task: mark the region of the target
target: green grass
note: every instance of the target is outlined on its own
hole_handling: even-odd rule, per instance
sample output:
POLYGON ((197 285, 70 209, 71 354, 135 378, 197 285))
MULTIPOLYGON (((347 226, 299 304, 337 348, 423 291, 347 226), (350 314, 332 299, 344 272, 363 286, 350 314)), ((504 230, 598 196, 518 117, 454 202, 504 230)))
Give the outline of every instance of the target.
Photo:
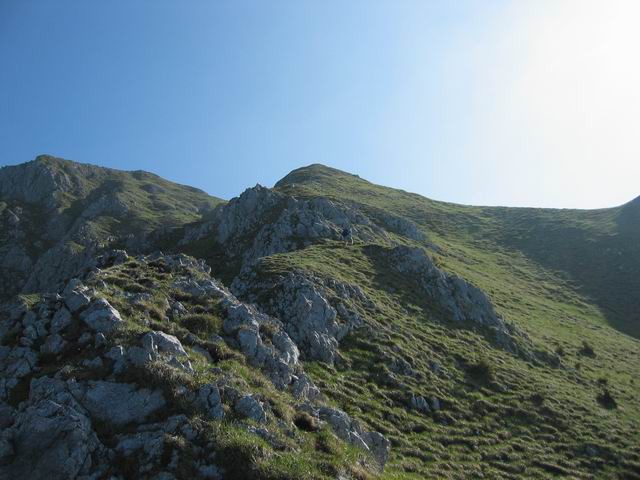
MULTIPOLYGON (((605 325, 597 310, 585 303, 569 289, 550 295, 552 283, 528 290, 515 283, 491 285, 500 312, 528 331, 535 343, 551 350, 560 344, 565 349, 561 368, 534 365, 493 347, 479 332, 453 326, 437 314, 395 272, 384 269, 384 247, 361 245, 345 248, 332 241, 289 254, 275 255, 262 260, 258 266, 259 275, 269 277, 300 269, 359 285, 376 304, 376 313, 364 312, 371 330, 349 334, 339 349, 345 360, 334 368, 321 363, 304 363, 321 390, 348 413, 388 436, 393 442, 391 459, 384 473, 391 478, 509 478, 514 475, 540 479, 555 475, 610 477, 638 474, 639 411, 637 399, 640 392, 633 379, 640 364, 639 342, 605 325), (425 415, 407 409, 410 393, 441 398, 442 411, 425 415), (388 367, 393 358, 409 359, 420 377, 391 376, 388 367), (603 389, 598 379, 605 377, 619 408, 606 410, 599 402, 603 389), (594 347, 596 357, 585 357, 582 351, 585 338, 594 347), (435 375, 430 367, 434 361, 442 365, 443 374, 435 375), (595 446, 600 454, 590 457, 584 453, 589 446, 595 446)), ((450 258, 444 255, 440 261, 446 269, 450 258)), ((491 272, 484 272, 483 278, 494 278, 491 272)))
MULTIPOLYGON (((350 334, 339 347, 344 360, 334 368, 321 363, 306 363, 307 370, 332 402, 393 441, 391 459, 385 471, 385 478, 640 478, 640 426, 639 387, 635 378, 640 370, 639 308, 640 254, 638 201, 617 208, 593 211, 470 207, 433 201, 414 194, 377 186, 351 175, 318 165, 295 171, 276 185, 278 191, 304 198, 322 196, 357 207, 375 219, 381 213, 404 216, 417 224, 428 240, 423 244, 440 267, 471 281, 489 294, 499 314, 526 332, 539 349, 562 352, 560 368, 532 364, 495 348, 479 331, 452 325, 422 299, 410 279, 401 277, 385 263, 386 245, 358 245, 346 248, 329 240, 292 253, 275 255, 262 260, 256 268, 260 276, 277 276, 298 269, 360 286, 376 306, 376 312, 363 312, 371 328, 350 334), (442 410, 425 415, 407 409, 410 394, 441 398, 442 410), (419 375, 415 378, 396 375, 387 368, 394 358, 410 360, 419 375), (604 401, 606 390, 615 401, 616 409, 604 401), (430 369, 434 361, 443 368, 438 375, 430 369), (590 345, 594 353, 585 356, 584 342, 590 345), (440 247, 430 251, 430 242, 440 247)), ((269 293, 263 291, 261 301, 268 301, 269 293)))

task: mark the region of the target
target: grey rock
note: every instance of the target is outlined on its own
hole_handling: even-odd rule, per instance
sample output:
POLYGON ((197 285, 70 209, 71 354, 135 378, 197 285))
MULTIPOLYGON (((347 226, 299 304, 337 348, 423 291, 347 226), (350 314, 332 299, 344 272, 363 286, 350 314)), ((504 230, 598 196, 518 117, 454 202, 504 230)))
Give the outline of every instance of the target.
POLYGON ((421 248, 400 246, 393 249, 389 256, 393 267, 399 272, 413 276, 416 280, 418 288, 448 314, 451 320, 459 322, 467 322, 477 325, 493 335, 498 345, 508 351, 521 354, 527 358, 531 356, 529 350, 532 345, 527 335, 512 324, 507 322, 497 314, 488 296, 481 290, 457 276, 444 272, 437 267, 421 248))
POLYGON ((383 467, 388 460, 390 452, 391 442, 379 432, 372 431, 370 432, 363 432, 362 437, 371 453, 380 466, 383 467))
POLYGON ((198 406, 207 412, 208 416, 217 420, 224 418, 224 412, 220 393, 216 384, 205 384, 198 391, 197 398, 198 406))
POLYGON ((40 349, 41 354, 49 354, 56 355, 61 353, 65 349, 67 342, 58 334, 53 334, 48 336, 43 344, 40 349))
POLYGON ((88 368, 93 369, 100 368, 103 366, 103 362, 101 358, 98 356, 99 357, 95 357, 92 359, 87 359, 82 362, 82 365, 88 368))
POLYGON ((299 271, 292 272, 286 276, 277 278, 275 282, 262 283, 253 277, 251 270, 246 271, 233 281, 232 289, 235 293, 251 302, 261 302, 262 297, 256 293, 270 291, 269 301, 260 304, 268 313, 280 319, 284 325, 284 329, 290 338, 305 355, 309 359, 333 363, 336 357, 339 342, 347 333, 363 324, 364 320, 346 302, 356 302, 370 309, 373 304, 358 287, 331 280, 327 280, 299 271))
POLYGON ((244 417, 251 419, 259 423, 264 423, 268 419, 262 403, 253 395, 244 395, 237 400, 234 405, 234 408, 236 412, 244 417))
POLYGON ((351 418, 344 412, 338 409, 329 407, 321 407, 315 414, 322 420, 327 422, 332 428, 338 437, 362 449, 370 452, 382 469, 388 459, 390 448, 390 442, 383 435, 378 432, 363 430, 359 423, 351 418))
POLYGON ((159 353, 167 353, 180 356, 188 356, 181 343, 175 336, 159 331, 150 331, 143 336, 142 342, 145 346, 149 345, 148 349, 152 349, 156 348, 159 353))
POLYGON ((11 452, 5 447, 3 463, 0 467, 0 478, 23 478, 48 480, 57 479, 63 480, 75 478, 90 473, 95 467, 92 463, 91 454, 104 449, 92 429, 90 420, 81 412, 69 405, 57 403, 44 399, 28 407, 18 415, 14 424, 10 429, 3 430, 1 436, 4 441, 0 441, 0 445, 11 443, 11 452))
POLYGON ((0 346, 0 400, 6 399, 11 389, 16 386, 19 380, 28 375, 36 369, 39 359, 38 354, 29 348, 22 346, 17 346, 12 348, 8 346, 0 346))
POLYGON ((139 472, 144 473, 150 470, 155 465, 160 463, 161 458, 165 445, 165 433, 163 430, 146 431, 129 434, 117 435, 118 442, 114 450, 126 457, 131 457, 135 456, 136 461, 143 466, 139 472), (144 465, 150 465, 146 469, 144 465))
POLYGON ((418 396, 412 395, 410 402, 411 408, 418 411, 423 412, 429 412, 430 408, 428 403, 426 399, 422 396, 418 396))
POLYGON ((104 299, 98 299, 91 303, 91 304, 81 315, 81 319, 94 331, 102 333, 106 333, 111 331, 123 324, 123 321, 118 311, 110 305, 108 301, 104 299))
POLYGON ((202 465, 198 467, 198 473, 202 478, 209 479, 213 479, 215 480, 224 478, 222 472, 217 466, 213 465, 202 465))
POLYGON ((72 322, 72 318, 70 312, 65 308, 60 308, 54 315, 51 321, 51 325, 50 329, 51 333, 59 333, 65 330, 72 322))
POLYGON ((303 373, 298 376, 294 379, 291 387, 291 391, 295 398, 299 399, 318 400, 321 396, 320 390, 316 386, 313 382, 310 377, 303 373))
POLYGON ((82 333, 78 339, 78 344, 82 346, 84 346, 88 344, 92 341, 93 337, 92 333, 88 331, 82 333))
POLYGON ((166 403, 161 392, 157 390, 151 390, 144 388, 138 389, 136 385, 103 381, 89 381, 85 387, 77 389, 74 394, 83 407, 89 411, 92 417, 119 427, 131 423, 142 423, 148 416, 164 407, 166 403))
POLYGON ((73 313, 77 312, 88 305, 90 301, 89 289, 81 283, 80 279, 74 278, 68 282, 63 293, 65 303, 68 309, 73 313))
POLYGON ((148 363, 152 361, 156 358, 156 353, 152 350, 143 347, 133 346, 128 349, 126 353, 126 360, 134 366, 141 367, 148 363))

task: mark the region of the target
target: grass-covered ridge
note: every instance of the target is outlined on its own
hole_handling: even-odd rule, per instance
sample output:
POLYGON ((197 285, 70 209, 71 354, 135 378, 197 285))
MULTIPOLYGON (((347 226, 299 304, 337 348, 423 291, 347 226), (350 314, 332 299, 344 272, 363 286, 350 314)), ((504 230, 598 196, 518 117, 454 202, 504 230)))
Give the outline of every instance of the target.
MULTIPOLYGON (((597 310, 581 304, 579 297, 548 296, 545 290, 531 292, 522 310, 519 306, 524 299, 496 294, 502 314, 527 327, 534 340, 559 353, 561 366, 535 365, 494 347, 481 333, 443 320, 407 280, 385 266, 385 246, 361 245, 346 248, 332 241, 291 253, 267 257, 258 264, 257 271, 262 278, 281 276, 295 269, 360 286, 376 307, 375 313, 366 313, 367 327, 354 331, 339 346, 343 360, 334 367, 318 362, 304 363, 321 390, 351 415, 388 436, 392 443, 391 459, 385 468, 385 478, 549 478, 553 476, 583 478, 633 478, 640 473, 640 456, 637 451, 639 419, 637 399, 640 389, 634 380, 640 364, 639 342, 606 326, 598 325, 597 310), (424 414, 409 408, 411 396, 437 397, 441 409, 424 414), (410 364, 412 373, 398 371, 397 364, 410 364), (605 401, 606 391, 615 400, 617 409, 605 401)), ((449 259, 444 255, 438 259, 446 269, 449 259)), ((495 294, 502 287, 495 285, 495 294)))
MULTIPOLYGON (((560 291, 576 292, 587 302, 600 310, 599 318, 618 330, 640 338, 640 199, 635 200, 619 207, 596 210, 476 207, 434 201, 419 195, 376 185, 353 175, 320 165, 312 165, 292 172, 275 185, 277 190, 300 196, 323 196, 353 203, 366 211, 382 211, 406 217, 416 223, 434 241, 463 261, 451 263, 451 267, 463 276, 478 277, 479 272, 489 270, 501 276, 506 268, 507 284, 522 274, 549 280, 553 285, 562 284, 560 291)), ((491 289, 490 282, 477 277, 479 286, 491 289)), ((527 289, 539 283, 530 278, 527 289)))

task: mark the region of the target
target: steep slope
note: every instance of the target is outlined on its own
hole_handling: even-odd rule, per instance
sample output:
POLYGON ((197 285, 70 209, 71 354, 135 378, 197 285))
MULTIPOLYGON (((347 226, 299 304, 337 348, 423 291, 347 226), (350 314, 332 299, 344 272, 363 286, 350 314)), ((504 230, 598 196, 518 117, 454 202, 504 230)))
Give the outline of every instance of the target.
MULTIPOLYGON (((609 324, 626 333, 640 337, 640 260, 640 198, 620 207, 597 210, 570 210, 521 208, 473 207, 433 201, 415 194, 372 184, 356 176, 320 165, 312 165, 292 172, 275 185, 276 190, 304 197, 323 196, 353 203, 361 209, 372 213, 387 212, 410 219, 425 230, 434 239, 480 261, 484 255, 505 252, 509 258, 524 256, 527 263, 537 270, 541 269, 556 278, 553 282, 569 283, 571 288, 599 308, 609 324)), ((461 265, 462 274, 474 273, 461 265)))
POLYGON ((144 236, 156 228, 170 229, 199 219, 221 201, 196 189, 171 183, 147 172, 125 172, 72 162, 48 156, 39 156, 36 160, 20 165, 0 168, 0 298, 6 298, 18 292, 55 291, 79 268, 94 257, 99 249, 113 243, 142 245, 148 239, 144 236))
MULTIPOLYGON (((96 223, 118 238, 108 243, 143 253, 132 257, 120 250, 87 257, 71 282, 60 281, 59 295, 24 295, 0 308, 0 475, 57 478, 119 475, 127 478, 389 478, 640 478, 640 383, 640 341, 620 330, 633 332, 634 287, 638 270, 637 231, 638 200, 617 209, 578 211, 469 207, 444 203, 372 184, 345 172, 315 165, 294 171, 271 189, 257 186, 226 203, 188 214, 180 207, 167 228, 134 174, 123 174, 116 201, 126 198, 130 210, 79 221, 91 232, 96 223), (28 461, 44 443, 60 446, 39 462, 28 461), (355 244, 345 244, 339 234, 345 226, 353 228, 355 244)), ((67 195, 43 198, 26 197, 20 192, 42 182, 34 180, 4 194, 39 211, 71 213, 67 195)), ((90 198, 84 183, 57 179, 74 198, 90 198)), ((202 197, 195 191, 187 202, 180 186, 171 193, 188 204, 202 197)), ((13 223, 14 206, 5 206, 5 218, 13 223)), ((80 200, 81 212, 94 203, 80 200)))
MULTIPOLYGON (((298 344, 308 372, 320 388, 342 408, 393 442, 385 476, 403 478, 445 477, 456 478, 546 478, 551 475, 574 477, 632 478, 639 473, 637 384, 633 381, 640 365, 639 342, 611 327, 611 315, 598 303, 607 299, 607 292, 592 293, 602 282, 584 265, 581 271, 569 258, 550 264, 571 248, 590 256, 603 249, 611 218, 630 214, 624 208, 592 212, 468 207, 432 201, 416 195, 375 185, 351 175, 318 165, 294 171, 271 190, 256 186, 217 210, 211 221, 188 229, 180 247, 209 260, 216 275, 231 283, 234 293, 278 318, 298 344), (356 246, 343 246, 338 232, 347 224, 355 229, 356 246), (538 247, 534 226, 544 233, 547 250, 538 247), (569 237, 558 227, 567 224, 581 233, 569 237), (590 232, 597 232, 597 248, 582 238, 590 232), (298 333, 299 325, 312 326, 310 336, 298 333), (456 274, 472 283, 458 286, 456 274), (350 288, 333 288, 336 280, 350 288), (551 248, 560 241, 565 252, 551 248)), ((592 265, 610 280, 606 288, 624 291, 618 298, 631 311, 637 298, 623 277, 616 274, 622 261, 632 271, 638 272, 633 228, 627 224, 627 239, 616 253, 617 262, 595 261, 592 265)), ((622 327, 633 328, 633 322, 626 317, 622 327)))

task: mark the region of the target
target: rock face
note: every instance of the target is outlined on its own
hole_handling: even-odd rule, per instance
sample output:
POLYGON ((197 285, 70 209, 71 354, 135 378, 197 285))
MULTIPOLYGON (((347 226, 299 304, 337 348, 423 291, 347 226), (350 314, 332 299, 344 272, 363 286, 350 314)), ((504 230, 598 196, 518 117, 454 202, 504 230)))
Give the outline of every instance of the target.
POLYGON ((530 347, 530 342, 526 334, 518 330, 516 326, 507 322, 497 314, 491 301, 483 291, 459 277, 447 273, 437 268, 422 249, 402 246, 393 249, 389 255, 390 265, 399 272, 413 276, 422 292, 439 308, 445 311, 452 320, 458 322, 468 322, 481 327, 490 332, 499 346, 513 353, 517 353, 527 356, 531 355, 526 347, 530 347))
POLYGON ((17 293, 48 292, 59 291, 67 280, 94 267, 95 256, 108 244, 127 237, 133 231, 132 226, 136 224, 137 244, 142 245, 147 232, 155 226, 148 216, 140 217, 140 199, 147 199, 147 212, 169 221, 168 227, 179 224, 175 219, 183 215, 194 221, 210 210, 217 201, 200 191, 167 182, 153 175, 140 172, 124 172, 67 161, 42 154, 33 161, 19 165, 0 168, 0 301, 17 293), (178 200, 171 205, 159 201, 159 197, 170 194, 178 200), (105 235, 105 224, 109 224, 109 233, 105 235), (136 195, 138 205, 133 200, 131 195, 136 195))
POLYGON ((364 321, 360 314, 352 308, 354 302, 366 308, 372 308, 373 304, 359 288, 330 279, 325 280, 299 271, 291 273, 285 277, 264 281, 258 280, 254 272, 246 271, 232 283, 232 289, 240 296, 252 302, 258 302, 268 312, 281 319, 287 332, 309 359, 332 363, 335 359, 339 341, 353 329, 362 325, 364 321), (260 293, 269 291, 268 300, 261 302, 260 293))
POLYGON ((103 299, 98 299, 91 304, 80 316, 83 321, 94 331, 100 333, 107 333, 117 328, 123 323, 123 321, 118 311, 111 306, 107 300, 103 299))
POLYGON ((257 185, 216 210, 213 219, 204 224, 188 229, 181 243, 186 244, 202 238, 213 236, 231 258, 239 258, 241 265, 246 267, 255 263, 258 259, 269 255, 296 250, 323 239, 341 240, 341 230, 348 226, 353 229, 355 238, 364 241, 378 240, 386 242, 390 239, 385 230, 379 226, 358 210, 337 203, 325 198, 317 198, 306 200, 297 199, 267 188, 257 185))
POLYGON ((378 432, 368 432, 363 430, 359 423, 351 418, 344 412, 335 408, 323 407, 314 412, 320 419, 325 421, 330 424, 333 429, 340 438, 353 444, 370 452, 379 465, 383 467, 388 460, 390 448, 390 442, 383 435, 378 432))
POLYGON ((102 381, 90 381, 84 386, 79 385, 72 391, 73 395, 91 415, 92 417, 104 422, 118 426, 126 425, 130 423, 142 423, 152 414, 164 407, 166 403, 161 392, 143 388, 139 389, 136 385, 102 381))
POLYGON ((22 404, 11 427, 3 430, 0 436, 0 474, 1 478, 73 479, 91 473, 99 474, 104 469, 105 447, 101 444, 92 428, 91 420, 83 408, 68 391, 63 383, 46 378, 33 382, 28 401, 22 404))

